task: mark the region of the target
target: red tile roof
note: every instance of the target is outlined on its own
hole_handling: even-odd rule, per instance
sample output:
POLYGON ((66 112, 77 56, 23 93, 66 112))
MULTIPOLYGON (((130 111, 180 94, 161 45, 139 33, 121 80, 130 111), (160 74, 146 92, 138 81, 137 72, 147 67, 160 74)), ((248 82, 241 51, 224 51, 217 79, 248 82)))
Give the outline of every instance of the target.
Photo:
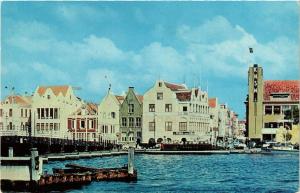
POLYGON ((38 94, 41 95, 43 95, 48 88, 50 88, 55 95, 58 96, 60 92, 61 93, 65 96, 69 88, 69 86, 67 85, 63 85, 61 86, 39 86, 38 90, 38 94))
POLYGON ((115 95, 116 98, 120 104, 122 104, 124 100, 124 96, 121 96, 115 95))
POLYGON ((31 98, 33 97, 27 96, 22 96, 17 95, 13 96, 8 96, 7 99, 10 104, 15 103, 23 106, 30 105, 31 103, 31 98))
POLYGON ((214 98, 210 98, 208 99, 209 107, 214 108, 216 107, 216 100, 218 99, 214 98))
POLYGON ((176 96, 179 101, 187 101, 191 100, 191 93, 192 95, 191 91, 187 91, 189 92, 180 92, 176 93, 176 96))
POLYGON ((270 95, 273 93, 289 93, 291 96, 291 100, 294 101, 299 101, 299 93, 300 89, 299 88, 300 80, 265 80, 264 83, 264 100, 270 100, 270 95))
POLYGON ((137 95, 137 97, 140 103, 142 104, 143 102, 143 96, 141 95, 137 95))
POLYGON ((178 84, 168 83, 169 82, 164 82, 165 86, 173 91, 178 91, 179 90, 186 89, 186 86, 178 84))

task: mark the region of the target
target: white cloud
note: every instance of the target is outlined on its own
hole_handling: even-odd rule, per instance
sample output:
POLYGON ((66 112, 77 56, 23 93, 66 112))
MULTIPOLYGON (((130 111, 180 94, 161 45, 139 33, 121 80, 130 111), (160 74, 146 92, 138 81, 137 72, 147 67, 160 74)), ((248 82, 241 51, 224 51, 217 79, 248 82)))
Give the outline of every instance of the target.
POLYGON ((66 72, 43 63, 40 63, 36 62, 32 64, 31 67, 37 74, 42 80, 47 80, 45 81, 49 83, 58 82, 70 82, 70 75, 66 72))

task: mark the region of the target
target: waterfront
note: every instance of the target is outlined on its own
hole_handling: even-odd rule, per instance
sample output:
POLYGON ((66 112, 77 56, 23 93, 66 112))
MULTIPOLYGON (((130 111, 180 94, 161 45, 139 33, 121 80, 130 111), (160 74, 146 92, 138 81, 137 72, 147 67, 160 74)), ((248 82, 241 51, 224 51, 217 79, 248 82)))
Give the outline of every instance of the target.
MULTIPOLYGON (((81 189, 69 190, 65 192, 296 192, 298 187, 298 179, 299 153, 280 153, 271 155, 253 154, 217 155, 147 155, 141 154, 135 156, 135 166, 138 171, 138 181, 134 183, 114 182, 92 182, 90 185, 84 186, 81 189)), ((127 163, 127 156, 122 156, 108 157, 76 160, 71 162, 79 164, 96 167, 112 167, 121 166, 127 163)), ((52 167, 62 167, 71 161, 53 161, 43 167, 50 172, 52 167)))

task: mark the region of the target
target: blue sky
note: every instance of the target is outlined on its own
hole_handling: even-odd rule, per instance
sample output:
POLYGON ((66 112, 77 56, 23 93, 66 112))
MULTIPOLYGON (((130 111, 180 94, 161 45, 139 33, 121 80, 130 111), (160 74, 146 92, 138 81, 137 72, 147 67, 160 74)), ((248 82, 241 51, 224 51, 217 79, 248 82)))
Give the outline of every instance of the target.
POLYGON ((104 76, 112 83, 112 89, 115 94, 123 94, 129 86, 134 86, 137 92, 142 94, 150 88, 158 78, 172 82, 181 83, 185 82, 189 86, 200 85, 205 91, 208 87, 210 97, 218 97, 220 102, 226 103, 243 118, 245 113, 244 102, 247 92, 247 69, 253 60, 264 67, 264 79, 299 79, 299 22, 298 3, 294 2, 3 2, 1 9, 1 39, 2 43, 1 60, 1 98, 9 93, 4 89, 5 85, 14 86, 17 93, 32 92, 39 85, 53 85, 68 84, 81 87, 81 91, 76 91, 79 96, 86 100, 99 103, 107 91, 108 83, 104 76), (248 47, 253 47, 255 52, 254 59, 249 56, 248 47))

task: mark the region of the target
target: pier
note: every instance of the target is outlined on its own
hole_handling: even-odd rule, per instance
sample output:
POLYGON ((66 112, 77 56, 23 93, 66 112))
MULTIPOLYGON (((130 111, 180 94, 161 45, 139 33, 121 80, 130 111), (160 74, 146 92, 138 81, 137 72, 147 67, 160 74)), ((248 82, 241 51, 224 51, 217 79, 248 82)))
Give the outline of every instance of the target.
MULTIPOLYGON (((1 157, 1 165, 0 169, 1 177, 1 190, 18 191, 38 191, 59 190, 77 187, 83 185, 88 184, 93 181, 124 181, 128 182, 137 180, 137 170, 134 169, 134 148, 129 148, 128 153, 128 164, 122 167, 110 168, 94 168, 70 163, 65 165, 66 168, 52 168, 52 174, 43 173, 43 162, 47 162, 49 160, 64 160, 68 156, 63 156, 43 158, 39 156, 36 148, 31 148, 31 157, 13 157, 13 148, 8 148, 10 149, 9 153, 10 157, 1 157)), ((111 155, 108 153, 103 153, 101 154, 94 154, 94 156, 111 155)), ((117 152, 113 155, 117 155, 125 154, 126 152, 117 152)), ((77 156, 76 158, 86 158, 86 155, 77 156)))

